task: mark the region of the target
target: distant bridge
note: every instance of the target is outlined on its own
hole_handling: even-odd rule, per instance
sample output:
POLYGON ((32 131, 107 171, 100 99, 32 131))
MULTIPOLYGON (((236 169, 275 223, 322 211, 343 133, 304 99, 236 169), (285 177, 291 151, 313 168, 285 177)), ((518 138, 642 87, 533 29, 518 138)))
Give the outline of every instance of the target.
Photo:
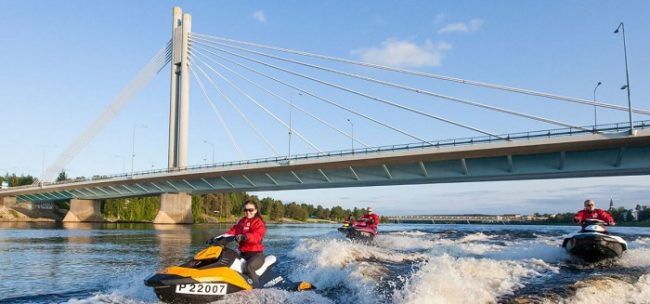
POLYGON ((532 216, 524 216, 517 214, 510 215, 416 215, 394 216, 387 216, 388 221, 394 223, 429 223, 433 224, 440 223, 504 223, 516 222, 518 223, 532 220, 532 216))

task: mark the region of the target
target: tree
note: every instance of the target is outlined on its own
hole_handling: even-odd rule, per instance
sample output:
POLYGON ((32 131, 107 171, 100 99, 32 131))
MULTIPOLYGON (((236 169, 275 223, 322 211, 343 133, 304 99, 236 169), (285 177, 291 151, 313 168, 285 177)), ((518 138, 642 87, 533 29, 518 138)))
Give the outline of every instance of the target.
POLYGON ((278 201, 274 201, 271 209, 270 216, 271 220, 279 220, 283 218, 284 217, 284 213, 285 211, 282 202, 278 201))
POLYGON ((5 181, 9 182, 8 183, 9 187, 13 187, 33 184, 33 183, 38 180, 30 175, 22 175, 18 176, 14 173, 10 175, 8 173, 3 177, 0 176, 0 182, 5 181))
POLYGON ((62 170, 58 175, 56 179, 56 182, 60 182, 65 181, 69 179, 65 170, 62 170))
POLYGON ((270 212, 274 201, 272 198, 266 197, 260 201, 260 206, 261 210, 260 211, 262 215, 270 215, 270 212))
POLYGON ((339 221, 343 220, 346 216, 346 213, 344 209, 340 206, 336 206, 332 208, 330 212, 330 219, 335 221, 339 221))

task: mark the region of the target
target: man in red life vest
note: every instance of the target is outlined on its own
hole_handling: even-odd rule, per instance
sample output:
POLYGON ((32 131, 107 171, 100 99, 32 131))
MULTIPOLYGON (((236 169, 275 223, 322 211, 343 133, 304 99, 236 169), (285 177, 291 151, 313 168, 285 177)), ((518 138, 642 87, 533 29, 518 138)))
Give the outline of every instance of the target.
POLYGON ((584 209, 579 211, 573 218, 574 223, 581 224, 588 219, 596 219, 604 221, 608 225, 615 225, 614 219, 607 211, 600 209, 596 209, 594 201, 590 199, 584 201, 584 209))
POLYGON ((380 220, 378 215, 374 213, 372 207, 367 207, 366 212, 359 221, 365 221, 367 226, 375 230, 376 230, 380 220))

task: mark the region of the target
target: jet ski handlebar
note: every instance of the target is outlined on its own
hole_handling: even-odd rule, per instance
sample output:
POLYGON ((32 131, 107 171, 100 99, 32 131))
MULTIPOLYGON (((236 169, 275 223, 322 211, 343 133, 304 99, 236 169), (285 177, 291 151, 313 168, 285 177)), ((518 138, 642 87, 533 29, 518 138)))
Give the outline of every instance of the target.
POLYGON ((581 225, 583 228, 587 226, 592 225, 607 226, 608 224, 608 223, 602 220, 596 219, 586 219, 582 221, 581 225))
POLYGON ((210 239, 205 242, 207 245, 211 245, 215 246, 222 245, 224 246, 232 242, 236 242, 235 237, 236 236, 225 235, 221 235, 210 239))

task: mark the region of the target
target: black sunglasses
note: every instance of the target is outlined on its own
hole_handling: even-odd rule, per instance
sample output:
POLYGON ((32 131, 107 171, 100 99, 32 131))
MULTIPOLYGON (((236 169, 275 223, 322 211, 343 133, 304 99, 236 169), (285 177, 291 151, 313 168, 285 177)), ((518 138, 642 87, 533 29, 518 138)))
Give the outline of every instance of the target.
POLYGON ((253 208, 249 209, 242 209, 247 212, 252 212, 256 210, 253 208))

